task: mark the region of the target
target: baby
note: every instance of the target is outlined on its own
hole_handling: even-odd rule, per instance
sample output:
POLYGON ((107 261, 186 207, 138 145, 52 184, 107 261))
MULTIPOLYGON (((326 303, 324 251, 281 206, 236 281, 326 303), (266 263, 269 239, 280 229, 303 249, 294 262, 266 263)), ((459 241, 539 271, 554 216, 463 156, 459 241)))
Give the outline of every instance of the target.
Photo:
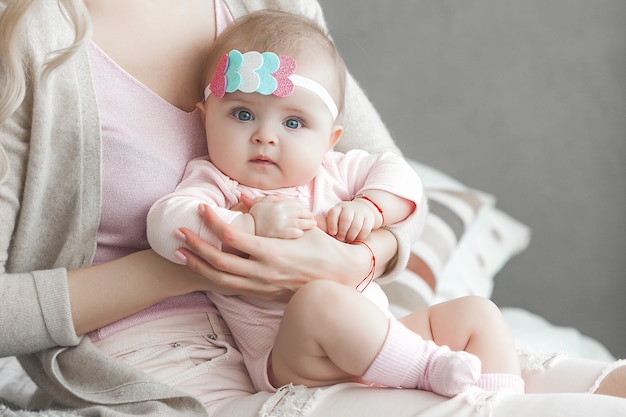
POLYGON ((360 245, 371 254, 370 272, 355 287, 327 281, 315 281, 301 287, 287 303, 269 302, 242 296, 232 297, 208 293, 233 333, 256 389, 272 391, 288 383, 322 386, 348 381, 387 386, 424 389, 451 397, 473 385, 489 389, 511 389, 523 393, 524 386, 511 338, 498 310, 487 299, 475 298, 455 300, 409 316, 398 321, 389 313, 387 299, 373 279, 376 275, 375 255, 366 240, 372 229, 403 224, 421 209, 422 187, 418 176, 400 156, 390 153, 372 155, 362 151, 336 152, 332 149, 343 133, 337 121, 343 105, 345 70, 342 59, 327 35, 311 22, 299 16, 278 12, 263 11, 249 14, 219 35, 208 63, 204 101, 198 104, 203 116, 209 156, 191 161, 177 190, 156 202, 148 215, 148 240, 155 251, 175 262, 184 263, 180 228, 188 228, 223 250, 230 251, 203 225, 197 206, 212 210, 239 230, 269 237, 295 240, 308 230, 318 226, 339 240, 360 245))

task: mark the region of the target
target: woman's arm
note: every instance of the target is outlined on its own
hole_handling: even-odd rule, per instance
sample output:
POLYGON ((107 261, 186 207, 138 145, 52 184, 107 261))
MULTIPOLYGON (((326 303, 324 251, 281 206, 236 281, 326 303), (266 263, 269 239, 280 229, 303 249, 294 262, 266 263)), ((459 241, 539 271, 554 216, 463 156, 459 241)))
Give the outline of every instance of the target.
POLYGON ((169 297, 184 294, 195 290, 222 291, 215 284, 185 267, 168 261, 151 250, 145 250, 108 262, 95 266, 71 271, 67 273, 69 295, 73 322, 76 334, 81 335, 133 314, 169 297))
MULTIPOLYGON (((214 291, 225 294, 243 294, 265 299, 287 299, 303 284, 314 279, 330 279, 355 287, 368 273, 371 267, 371 254, 365 246, 358 244, 351 245, 339 242, 318 229, 309 231, 302 238, 293 240, 263 238, 239 231, 224 221, 210 209, 205 209, 204 219, 207 226, 224 242, 240 251, 250 254, 253 259, 246 259, 220 251, 189 231, 185 231, 186 243, 198 256, 184 249, 190 268, 172 263, 151 250, 141 251, 116 260, 91 267, 66 272, 73 324, 77 335, 81 335, 137 312, 169 297, 199 290, 214 291), (214 266, 201 258, 212 260, 214 266)), ((376 275, 380 275, 395 256, 397 242, 394 236, 383 228, 372 233, 368 243, 376 255, 376 275)))
POLYGON ((2 297, 0 308, 0 333, 2 341, 0 345, 0 357, 30 353, 59 345, 70 346, 80 343, 79 336, 132 314, 169 297, 197 290, 222 291, 217 285, 186 267, 171 263, 149 249, 97 266, 68 271, 62 268, 19 273, 0 273, 0 293, 2 297))
MULTIPOLYGON (((204 241, 196 234, 187 229, 183 229, 187 246, 192 250, 181 250, 187 258, 187 264, 190 268, 211 279, 218 286, 231 289, 235 293, 266 299, 287 299, 303 284, 316 279, 328 279, 355 287, 367 276, 372 266, 371 253, 363 244, 348 244, 340 242, 318 229, 307 231, 302 238, 294 240, 264 238, 244 233, 224 222, 210 208, 205 207, 203 215, 206 226, 227 245, 250 255, 250 259, 242 258, 236 255, 224 253, 204 241)), ((380 229, 373 232, 367 242, 376 255, 376 276, 380 275, 395 258, 397 250, 397 239, 386 229, 380 229)))

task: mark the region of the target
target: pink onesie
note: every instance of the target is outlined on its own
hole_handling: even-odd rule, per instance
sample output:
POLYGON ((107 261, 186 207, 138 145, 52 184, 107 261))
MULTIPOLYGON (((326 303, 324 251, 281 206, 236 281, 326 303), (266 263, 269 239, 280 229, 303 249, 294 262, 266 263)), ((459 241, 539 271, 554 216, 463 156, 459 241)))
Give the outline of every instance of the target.
MULTIPOLYGON (((203 224, 197 210, 199 203, 209 204, 223 219, 229 222, 242 213, 228 210, 238 203, 242 192, 258 197, 277 193, 300 199, 306 204, 314 215, 325 215, 328 210, 339 202, 348 200, 367 189, 384 190, 414 202, 418 208, 422 193, 421 181, 412 168, 399 155, 388 153, 371 155, 361 150, 353 150, 346 153, 331 152, 327 154, 317 175, 308 185, 274 190, 260 190, 244 186, 225 176, 205 157, 194 160, 189 163, 182 181, 173 193, 162 198, 155 203, 148 214, 148 240, 154 250, 171 261, 179 263, 173 253, 181 247, 181 242, 176 236, 176 230, 181 227, 189 228, 219 248, 221 243, 203 224)), ((267 370, 268 360, 286 303, 262 301, 242 296, 230 297, 209 293, 209 297, 215 304, 231 330, 243 357, 256 390, 275 391, 268 379, 267 370)), ((387 298, 377 284, 371 283, 363 293, 383 309, 390 318, 387 298)), ((416 210, 403 222, 407 221, 418 211, 416 210)))

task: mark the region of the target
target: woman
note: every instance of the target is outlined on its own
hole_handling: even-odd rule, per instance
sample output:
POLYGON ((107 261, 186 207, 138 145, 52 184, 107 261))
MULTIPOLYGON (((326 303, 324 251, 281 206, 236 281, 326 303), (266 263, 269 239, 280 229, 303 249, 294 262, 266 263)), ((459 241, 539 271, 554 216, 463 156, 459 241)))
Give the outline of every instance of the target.
MULTIPOLYGON (((62 349, 21 358, 35 380, 66 406, 109 402, 108 396, 90 395, 76 400, 76 391, 86 387, 80 376, 43 377, 65 356, 76 362, 98 363, 90 344, 80 337, 167 299, 179 300, 170 312, 191 302, 204 312, 215 314, 210 305, 191 296, 173 297, 196 291, 215 290, 271 299, 288 298, 301 284, 314 279, 333 279, 357 283, 368 274, 371 254, 361 245, 340 244, 318 231, 288 245, 272 240, 254 242, 255 248, 241 247, 257 261, 220 257, 220 270, 190 254, 188 263, 201 274, 171 264, 150 251, 145 240, 145 215, 151 203, 177 185, 187 160, 206 153, 200 118, 194 108, 200 98, 202 69, 215 34, 233 18, 255 8, 278 7, 322 20, 318 4, 307 2, 217 2, 198 0, 184 2, 110 1, 9 1, 2 22, 3 39, 10 39, 3 56, 30 54, 23 58, 35 64, 13 75, 8 58, 3 69, 2 145, 9 157, 8 175, 2 187, 2 254, 6 261, 1 288, 20 304, 3 307, 0 329, 3 339, 1 355, 24 355, 55 347, 81 345, 48 362, 45 355, 58 355, 62 349), (69 46, 77 50, 55 69, 51 65, 45 83, 41 79, 41 69, 50 52, 69 46), (142 121, 160 118, 176 128, 163 127, 152 134, 142 121), (120 160, 120 154, 145 139, 132 153, 133 161, 120 160), (78 43, 72 45, 74 33, 64 14, 75 24, 78 43), (3 318, 12 316, 23 318, 17 327, 3 318), (93 22, 93 44, 89 44, 89 22, 93 22), (128 106, 132 100, 142 104, 138 110, 128 106), (20 79, 33 80, 20 89, 20 79), (126 88, 127 97, 114 87, 126 88)), ((351 100, 366 119, 345 122, 354 132, 346 138, 370 137, 369 151, 397 150, 361 91, 352 83, 351 100)), ((375 252, 380 272, 391 266, 399 245, 400 268, 408 252, 408 231, 376 233, 369 243, 375 252)), ((151 391, 146 399, 172 396, 151 391)), ((247 385, 233 390, 234 394, 249 393, 247 385)), ((118 381, 131 381, 138 376, 124 375, 118 381)), ((116 363, 122 375, 129 371, 116 363)))
MULTIPOLYGON (((309 1, 229 1, 191 0, 183 2, 135 0, 6 0, 0 28, 2 39, 2 100, 0 104, 0 145, 8 157, 6 177, 0 187, 0 256, 2 260, 0 319, 0 356, 19 355, 24 367, 43 390, 32 405, 41 408, 53 406, 76 410, 77 415, 204 415, 205 411, 197 401, 97 352, 86 335, 154 305, 168 308, 167 300, 186 300, 187 294, 202 290, 249 295, 266 299, 286 299, 303 283, 316 279, 334 279, 346 283, 357 282, 368 273, 370 253, 361 246, 341 244, 319 232, 308 233, 296 244, 236 234, 223 223, 216 223, 214 231, 232 246, 255 257, 255 261, 224 255, 190 235, 186 243, 196 253, 186 252, 189 268, 173 265, 147 249, 140 226, 144 211, 177 177, 184 164, 166 166, 159 157, 166 153, 169 161, 185 161, 204 152, 193 139, 200 122, 193 110, 199 98, 201 67, 219 25, 255 9, 278 8, 323 20, 318 3, 309 1), (42 64, 59 50, 70 46, 70 51, 45 69, 42 78, 42 64), (116 158, 134 144, 134 158, 128 161, 116 158), (128 107, 138 93, 147 104, 139 108, 128 107), (170 121, 152 132, 145 121, 170 121), (93 24, 93 45, 89 41, 93 24), (121 100, 130 93, 132 100, 121 100)), ((452 410, 458 407, 472 414, 464 399, 446 401, 425 392, 383 394, 386 401, 351 401, 360 391, 345 385, 323 392, 288 389, 281 393, 291 401, 274 401, 265 394, 248 395, 250 390, 244 377, 231 388, 215 373, 215 415, 254 415, 262 408, 275 414, 288 403, 287 415, 296 408, 309 409, 314 401, 316 415, 346 414, 335 402, 341 398, 354 413, 376 413, 377 404, 401 404, 407 415, 417 415, 432 405, 452 410)), ((345 125, 344 149, 359 146, 372 152, 396 148, 374 110, 352 80, 345 125)), ((382 231, 369 240, 380 266, 401 268, 408 251, 410 230, 382 231)), ((230 376, 243 366, 210 307, 202 304, 214 327, 205 347, 220 361, 230 361, 230 376)))

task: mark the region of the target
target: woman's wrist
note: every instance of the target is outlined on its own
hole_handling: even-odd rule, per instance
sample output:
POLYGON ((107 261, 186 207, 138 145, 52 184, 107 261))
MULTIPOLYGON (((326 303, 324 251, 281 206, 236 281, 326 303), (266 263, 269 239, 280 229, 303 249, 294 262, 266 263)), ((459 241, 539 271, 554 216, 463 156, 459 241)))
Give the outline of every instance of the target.
POLYGON ((381 228, 373 231, 368 239, 366 240, 372 249, 376 257, 376 271, 375 278, 379 277, 385 274, 395 266, 398 253, 398 241, 395 235, 387 229, 381 228))
POLYGON ((382 275, 393 266, 396 258, 398 245, 395 237, 392 233, 385 229, 375 229, 364 242, 354 242, 350 245, 346 245, 348 253, 344 255, 349 267, 351 273, 347 275, 346 280, 343 284, 355 287, 362 285, 363 281, 368 279, 371 274, 371 278, 376 278, 382 275))
POLYGON ((375 277, 376 275, 376 258, 375 254, 369 244, 364 241, 360 240, 356 240, 351 243, 359 244, 363 245, 367 249, 370 254, 370 263, 371 261, 370 267, 366 275, 359 282, 356 287, 357 291, 362 292, 366 289, 375 277))

